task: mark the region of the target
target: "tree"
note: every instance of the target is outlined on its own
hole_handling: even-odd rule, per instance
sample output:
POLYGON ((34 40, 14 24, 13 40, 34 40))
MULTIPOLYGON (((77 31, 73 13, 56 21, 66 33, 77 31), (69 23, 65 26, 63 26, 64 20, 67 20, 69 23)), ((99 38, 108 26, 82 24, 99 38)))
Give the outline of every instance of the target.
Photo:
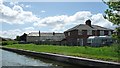
POLYGON ((25 41, 26 43, 27 34, 25 33, 21 36, 20 37, 20 41, 25 41))
POLYGON ((103 2, 109 6, 109 9, 106 9, 105 14, 106 14, 105 17, 107 19, 113 23, 115 25, 117 25, 116 30, 115 28, 116 34, 113 34, 113 36, 116 40, 117 38, 118 43, 120 43, 120 0, 111 0, 107 1, 103 0, 103 2))
MULTIPOLYGON (((105 18, 112 22, 114 25, 117 25, 116 29, 115 29, 117 34, 113 34, 113 38, 115 38, 116 39, 118 44, 115 44, 117 45, 113 48, 115 52, 116 52, 118 57, 120 57, 120 0, 110 0, 106 2, 104 1, 106 0, 103 0, 105 4, 107 4, 109 7, 109 9, 106 9, 105 14, 106 14, 105 18)), ((120 60, 119 58, 118 61, 120 60)))
POLYGON ((25 32, 24 34, 20 36, 16 36, 16 41, 26 41, 27 34, 25 32))
POLYGON ((20 40, 20 36, 16 36, 16 39, 14 40, 19 41, 20 40))

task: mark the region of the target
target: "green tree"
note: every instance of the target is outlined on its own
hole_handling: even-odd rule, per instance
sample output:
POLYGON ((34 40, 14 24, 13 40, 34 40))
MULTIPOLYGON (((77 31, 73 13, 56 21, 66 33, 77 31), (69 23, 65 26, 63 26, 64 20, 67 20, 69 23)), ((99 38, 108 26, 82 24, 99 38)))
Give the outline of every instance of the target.
MULTIPOLYGON (((117 53, 118 57, 120 57, 120 0, 109 0, 105 2, 105 0, 102 1, 109 6, 109 9, 106 9, 105 14, 106 14, 105 17, 107 19, 113 23, 114 25, 118 25, 117 26, 115 30, 116 32, 117 33, 113 34, 113 38, 115 38, 116 39, 118 44, 115 44, 117 45, 113 48, 116 53, 117 53)), ((119 58, 118 61, 120 60, 119 58)))
POLYGON ((15 38, 16 41, 20 41, 20 36, 16 36, 16 40, 15 38))
POLYGON ((106 14, 105 17, 107 19, 113 23, 115 25, 117 25, 116 30, 115 28, 116 34, 113 34, 113 36, 116 40, 117 38, 118 43, 120 43, 120 0, 106 0, 108 1, 104 0, 102 1, 109 6, 109 9, 106 9, 105 14, 106 14))

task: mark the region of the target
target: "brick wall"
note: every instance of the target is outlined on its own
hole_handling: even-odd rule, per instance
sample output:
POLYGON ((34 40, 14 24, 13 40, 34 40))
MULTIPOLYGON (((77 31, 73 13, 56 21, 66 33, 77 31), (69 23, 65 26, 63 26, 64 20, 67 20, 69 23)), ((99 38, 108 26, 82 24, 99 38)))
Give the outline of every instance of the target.
MULTIPOLYGON (((78 30, 71 30, 73 31, 66 32, 64 33, 66 38, 67 44, 70 45, 80 45, 81 44, 81 40, 83 40, 83 45, 87 45, 87 38, 90 36, 100 36, 100 30, 94 30, 92 31, 92 35, 87 35, 87 30, 82 30, 82 35, 78 35, 78 30), (70 36, 67 34, 70 33, 70 36)), ((109 35, 109 31, 105 30, 104 33, 104 35, 109 35)), ((111 32, 112 34, 112 31, 111 32)))

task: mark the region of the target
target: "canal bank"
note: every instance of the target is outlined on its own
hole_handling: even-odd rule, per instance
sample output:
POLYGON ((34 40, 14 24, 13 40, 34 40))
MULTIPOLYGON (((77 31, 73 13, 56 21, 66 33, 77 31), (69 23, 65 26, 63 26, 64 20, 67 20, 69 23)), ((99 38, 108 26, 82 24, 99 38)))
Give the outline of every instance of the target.
POLYGON ((2 49, 15 52, 21 54, 23 54, 33 56, 45 58, 54 60, 67 63, 78 65, 89 66, 94 67, 107 68, 105 67, 110 68, 115 68, 120 67, 120 63, 112 62, 105 61, 97 60, 90 59, 77 57, 69 56, 62 55, 56 54, 47 53, 41 52, 36 52, 27 50, 19 49, 10 48, 2 47, 2 49))
MULTIPOLYGON (((39 57, 35 57, 26 55, 13 52, 1 49, 0 48, 0 52, 2 53, 2 59, 0 63, 2 63, 2 65, 0 67, 3 68, 73 68, 77 66, 75 66, 70 64, 64 63, 63 63, 56 61, 51 60, 39 57)), ((79 68, 84 68, 86 67, 79 66, 79 68)))

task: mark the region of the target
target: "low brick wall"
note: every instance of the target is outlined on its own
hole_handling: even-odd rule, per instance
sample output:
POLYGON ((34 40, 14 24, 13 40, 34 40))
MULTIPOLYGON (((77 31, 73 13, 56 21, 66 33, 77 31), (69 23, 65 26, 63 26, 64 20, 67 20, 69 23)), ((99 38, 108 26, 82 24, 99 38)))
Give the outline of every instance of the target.
POLYGON ((4 47, 0 47, 1 48, 5 50, 11 51, 14 52, 21 54, 23 54, 33 56, 45 58, 54 60, 62 62, 64 62, 76 65, 88 66, 92 67, 107 68, 120 68, 120 63, 115 62, 111 62, 99 60, 96 60, 84 58, 77 57, 69 56, 62 55, 49 53, 39 52, 32 51, 20 49, 8 48, 4 47))

